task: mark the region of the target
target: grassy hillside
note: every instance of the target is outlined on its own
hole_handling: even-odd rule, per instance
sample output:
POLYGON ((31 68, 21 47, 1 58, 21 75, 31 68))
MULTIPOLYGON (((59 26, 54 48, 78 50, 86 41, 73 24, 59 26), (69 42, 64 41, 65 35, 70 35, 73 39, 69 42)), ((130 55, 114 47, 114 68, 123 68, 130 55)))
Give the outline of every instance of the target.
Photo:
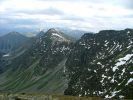
POLYGON ((18 69, 13 74, 12 71, 10 69, 6 72, 1 75, 0 80, 3 80, 1 81, 0 82, 0 90, 6 92, 6 91, 14 93, 28 92, 32 92, 34 91, 38 92, 42 93, 41 92, 57 94, 63 94, 64 91, 67 87, 67 80, 65 81, 63 70, 64 70, 64 66, 66 61, 66 59, 65 59, 55 67, 53 68, 55 69, 48 69, 46 73, 40 76, 36 76, 36 72, 32 69, 35 69, 39 61, 37 61, 28 68, 26 70, 22 70, 18 69))

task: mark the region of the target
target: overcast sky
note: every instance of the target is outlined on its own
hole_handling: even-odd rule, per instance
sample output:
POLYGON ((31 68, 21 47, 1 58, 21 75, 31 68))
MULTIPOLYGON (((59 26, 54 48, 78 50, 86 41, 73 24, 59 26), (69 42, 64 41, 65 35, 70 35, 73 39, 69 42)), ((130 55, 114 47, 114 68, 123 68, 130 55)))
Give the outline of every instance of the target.
POLYGON ((39 30, 40 27, 46 29, 44 28, 57 27, 65 27, 74 29, 78 29, 96 32, 100 30, 111 29, 118 29, 116 30, 128 28, 133 28, 133 0, 0 0, 0 31, 6 30, 11 31, 16 30, 14 31, 21 30, 29 30, 27 31, 35 30, 39 30))

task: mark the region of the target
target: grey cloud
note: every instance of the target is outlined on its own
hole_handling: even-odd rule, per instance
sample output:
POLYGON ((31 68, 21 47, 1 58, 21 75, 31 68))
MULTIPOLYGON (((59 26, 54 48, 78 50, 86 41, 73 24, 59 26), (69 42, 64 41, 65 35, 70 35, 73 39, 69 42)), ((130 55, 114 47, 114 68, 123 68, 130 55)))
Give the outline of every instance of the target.
POLYGON ((85 0, 37 0, 40 1, 45 1, 43 2, 48 1, 56 2, 58 1, 62 1, 69 2, 67 1, 71 2, 75 1, 73 2, 78 1, 87 1, 85 0))
MULTIPOLYGON (((82 0, 84 2, 89 3, 100 4, 98 3, 103 4, 110 4, 115 6, 119 6, 131 9, 133 9, 133 0, 87 0, 89 1, 86 0, 82 0)), ((80 0, 79 0, 79 1, 80 1, 80 0)))
POLYGON ((133 14, 131 14, 129 15, 123 16, 123 18, 133 18, 133 14))
MULTIPOLYGON (((0 30, 4 30, 5 28, 5 32, 7 30, 11 30, 9 31, 13 30, 11 31, 16 30, 17 30, 16 27, 16 26, 23 25, 30 25, 28 26, 38 25, 38 22, 33 20, 25 19, 17 19, 5 18, 1 18, 0 20, 3 20, 4 21, 5 19, 6 23, 4 23, 0 24, 0 30)), ((19 30, 24 28, 18 28, 19 30)), ((26 29, 27 28, 23 29, 26 30, 26 29)), ((33 30, 34 30, 34 29, 33 28, 33 30)))
POLYGON ((62 11, 55 8, 50 7, 50 8, 45 9, 40 12, 41 13, 49 15, 63 15, 64 13, 62 11))
MULTIPOLYGON (((7 22, 4 24, 17 24, 15 25, 22 24, 27 24, 32 25, 37 23, 37 20, 27 19, 20 19, 22 18, 16 19, 15 18, 14 19, 15 15, 10 15, 6 16, 4 15, 0 17, 0 20, 7 22)), ((3 26, 4 22, 3 24, 0 24, 0 26, 3 26)))
POLYGON ((67 16, 62 16, 61 20, 66 20, 79 21, 85 21, 84 18, 78 16, 72 15, 65 15, 67 16))
POLYGON ((133 9, 133 1, 131 0, 129 0, 129 1, 126 5, 127 8, 133 9))
POLYGON ((10 9, 9 8, 5 10, 7 11, 0 14, 3 15, 1 14, 5 15, 7 15, 5 14, 10 15, 11 14, 12 15, 16 15, 22 13, 32 15, 40 14, 49 15, 63 15, 64 13, 64 12, 56 8, 51 7, 44 9, 28 10, 30 9, 24 10, 16 10, 18 9, 14 10, 10 9))
POLYGON ((51 7, 50 7, 46 9, 36 10, 32 11, 34 10, 26 10, 28 11, 24 10, 20 10, 12 11, 14 13, 23 13, 32 15, 36 14, 40 14, 51 15, 63 15, 64 14, 61 10, 51 7))
POLYGON ((8 0, 0 0, 1 3, 6 1, 8 0))
POLYGON ((18 13, 22 13, 31 14, 35 15, 33 14, 39 14, 52 15, 63 15, 64 13, 62 11, 52 7, 48 7, 50 8, 39 10, 32 11, 34 10, 30 11, 32 10, 22 11, 15 11, 18 13))

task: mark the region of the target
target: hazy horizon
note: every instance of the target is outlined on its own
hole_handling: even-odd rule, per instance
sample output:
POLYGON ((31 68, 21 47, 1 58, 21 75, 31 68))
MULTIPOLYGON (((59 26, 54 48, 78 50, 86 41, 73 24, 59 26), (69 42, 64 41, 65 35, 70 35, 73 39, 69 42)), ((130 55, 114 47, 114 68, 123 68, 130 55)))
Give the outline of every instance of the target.
POLYGON ((88 0, 90 1, 84 0, 72 0, 74 1, 68 0, 50 0, 52 1, 46 0, 17 0, 1 0, 0 3, 0 34, 5 33, 12 31, 25 32, 33 32, 39 30, 40 28, 45 29, 51 28, 53 27, 68 28, 87 31, 96 32, 100 31, 101 30, 111 30, 109 29, 119 30, 127 28, 133 28, 133 9, 132 0, 114 0, 110 1, 104 0, 88 0))

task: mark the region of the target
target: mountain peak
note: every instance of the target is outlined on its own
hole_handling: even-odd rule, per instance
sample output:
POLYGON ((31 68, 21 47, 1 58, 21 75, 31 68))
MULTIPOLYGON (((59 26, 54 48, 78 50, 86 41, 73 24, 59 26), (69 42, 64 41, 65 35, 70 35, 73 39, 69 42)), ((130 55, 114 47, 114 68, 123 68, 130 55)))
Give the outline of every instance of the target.
POLYGON ((5 37, 27 37, 23 35, 18 32, 14 31, 10 32, 7 34, 3 36, 5 37))
POLYGON ((58 30, 54 28, 51 28, 46 32, 51 33, 59 33, 59 31, 58 30))
POLYGON ((21 34, 15 31, 11 31, 13 32, 7 33, 11 35, 16 35, 21 34))
POLYGON ((49 31, 56 31, 56 29, 54 28, 50 28, 49 31))
POLYGON ((25 36, 17 32, 11 32, 1 37, 0 38, 0 51, 7 53, 13 51, 11 50, 15 50, 15 49, 20 47, 23 43, 29 39, 30 38, 28 38, 25 36))
POLYGON ((48 38, 51 39, 53 41, 59 41, 57 42, 61 41, 60 42, 66 41, 70 41, 71 40, 67 37, 70 37, 66 35, 62 32, 54 28, 49 29, 47 32, 46 32, 44 36, 46 37, 50 37, 48 38))

